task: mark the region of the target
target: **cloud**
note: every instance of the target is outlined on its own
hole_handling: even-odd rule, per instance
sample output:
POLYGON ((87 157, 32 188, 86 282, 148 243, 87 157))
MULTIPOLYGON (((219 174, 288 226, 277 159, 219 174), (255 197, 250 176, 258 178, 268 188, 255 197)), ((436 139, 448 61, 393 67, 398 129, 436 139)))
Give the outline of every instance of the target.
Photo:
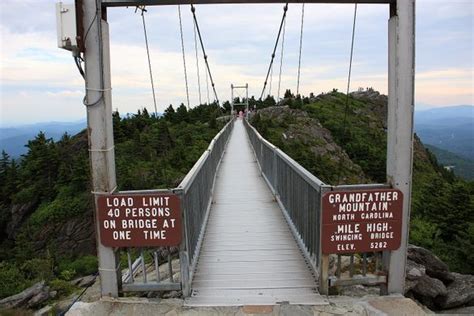
POLYGON ((52 92, 50 91, 46 92, 47 95, 53 97, 60 98, 64 97, 69 98, 77 98, 85 95, 83 91, 75 90, 76 91, 67 90, 62 90, 64 91, 52 92))
MULTIPOLYGON (((85 110, 81 100, 84 94, 84 81, 78 72, 69 52, 57 48, 54 0, 2 0, 0 4, 0 122, 12 121, 67 118, 72 116, 85 117, 85 110)), ((435 105, 463 103, 472 103, 473 69, 473 33, 474 3, 469 0, 454 0, 447 3, 443 0, 417 0, 417 50, 416 101, 435 105)), ((282 4, 266 4, 236 5, 197 5, 197 14, 218 95, 221 100, 230 98, 230 84, 249 84, 251 95, 260 96, 261 91, 282 14, 282 4)), ((306 4, 301 79, 302 94, 325 92, 335 88, 344 91, 346 86, 353 12, 353 5, 332 5, 306 4)), ((153 105, 144 40, 140 14, 135 14, 133 8, 110 8, 107 15, 110 22, 113 107, 123 112, 133 112, 140 107, 153 105)), ((186 98, 178 19, 176 6, 158 6, 150 8, 146 16, 157 99, 160 112, 170 104, 185 102, 186 98)), ((359 5, 352 82, 352 89, 370 86, 386 94, 387 88, 387 27, 388 9, 386 5, 359 5)), ((288 88, 295 90, 298 58, 301 4, 290 4, 287 18, 281 94, 288 88)), ((198 92, 192 18, 189 6, 182 6, 186 62, 191 105, 198 103, 198 92)), ((278 49, 274 67, 272 92, 277 94, 277 84, 280 50, 278 49)), ((206 102, 205 68, 201 58, 200 67, 202 96, 206 102)))

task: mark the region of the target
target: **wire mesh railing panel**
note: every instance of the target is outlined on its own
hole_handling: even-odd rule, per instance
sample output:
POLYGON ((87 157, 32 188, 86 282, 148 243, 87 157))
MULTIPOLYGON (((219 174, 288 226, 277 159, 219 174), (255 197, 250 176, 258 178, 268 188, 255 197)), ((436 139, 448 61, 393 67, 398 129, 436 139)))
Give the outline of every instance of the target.
POLYGON ((199 252, 200 244, 205 230, 206 220, 212 199, 215 176, 227 142, 233 126, 233 121, 230 121, 214 138, 208 148, 178 187, 181 190, 186 228, 186 242, 189 261, 189 271, 192 276, 199 252))
POLYGON ((262 173, 271 187, 276 198, 282 207, 290 227, 306 258, 310 263, 315 273, 318 265, 320 253, 320 240, 321 202, 321 189, 325 184, 315 177, 295 161, 281 151, 262 137, 246 120, 245 125, 247 129, 249 137, 262 173))

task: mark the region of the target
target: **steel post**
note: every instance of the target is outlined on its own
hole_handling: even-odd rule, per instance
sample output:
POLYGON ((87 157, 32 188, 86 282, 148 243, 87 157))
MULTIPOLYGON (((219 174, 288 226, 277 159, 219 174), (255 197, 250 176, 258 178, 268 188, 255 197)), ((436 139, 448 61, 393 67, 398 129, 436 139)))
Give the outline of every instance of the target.
MULTIPOLYGON (((95 208, 97 213, 97 194, 104 193, 110 193, 116 189, 116 182, 112 117, 110 67, 109 37, 108 24, 102 17, 104 16, 101 8, 96 8, 96 0, 83 0, 83 26, 89 29, 85 42, 85 73, 88 131, 90 158, 91 165, 92 187, 95 194, 95 208)), ((97 250, 101 283, 101 292, 102 296, 118 297, 121 278, 118 257, 114 250, 103 246, 100 241, 100 233, 99 224, 96 213, 96 224, 97 250)))
POLYGON ((411 196, 413 153, 413 129, 414 95, 415 49, 415 0, 399 0, 391 6, 391 15, 388 28, 389 38, 389 79, 388 116, 387 163, 387 179, 390 184, 404 193, 401 244, 398 250, 386 253, 384 257, 385 268, 388 272, 387 293, 404 293, 406 257, 409 227, 411 196))
POLYGON ((232 83, 231 85, 231 116, 233 115, 234 111, 234 99, 233 90, 234 88, 232 83))
POLYGON ((248 93, 248 82, 245 86, 246 92, 246 106, 247 120, 249 116, 249 108, 248 93))

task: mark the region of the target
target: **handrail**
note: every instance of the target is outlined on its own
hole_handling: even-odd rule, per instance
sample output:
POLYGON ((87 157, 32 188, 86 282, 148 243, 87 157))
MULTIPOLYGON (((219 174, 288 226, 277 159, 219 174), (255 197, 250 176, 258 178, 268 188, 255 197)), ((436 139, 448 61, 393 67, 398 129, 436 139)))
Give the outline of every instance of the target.
POLYGON ((215 143, 220 137, 223 133, 225 131, 229 128, 229 126, 233 124, 233 120, 231 120, 222 128, 210 142, 208 147, 193 166, 180 183, 176 189, 182 189, 185 193, 193 181, 196 175, 200 169, 202 165, 212 151, 215 143))
MULTIPOLYGON (((383 189, 390 188, 390 184, 364 184, 331 186, 326 184, 316 177, 281 150, 262 137, 256 129, 245 119, 245 125, 262 175, 272 191, 302 252, 313 271, 314 275, 320 277, 320 284, 327 284, 328 278, 328 272, 323 268, 327 262, 323 264, 321 260, 328 260, 327 255, 323 256, 321 252, 322 198, 325 193, 331 191, 341 191, 383 189)), ((368 253, 362 253, 362 274, 354 278, 354 255, 350 254, 350 279, 341 278, 341 255, 337 255, 337 265, 336 276, 329 277, 330 284, 379 284, 385 282, 385 276, 378 275, 377 270, 374 275, 368 276, 368 253)), ((379 253, 371 255, 375 261, 376 271, 379 253)), ((322 288, 322 292, 328 289, 322 288)))
POLYGON ((147 270, 145 263, 143 249, 139 249, 140 255, 135 259, 131 248, 127 249, 128 263, 128 268, 122 279, 122 291, 182 290, 184 296, 189 296, 192 279, 206 226, 213 195, 216 174, 234 123, 233 118, 220 130, 210 142, 207 148, 176 188, 170 189, 130 190, 116 192, 120 194, 133 194, 172 193, 179 195, 181 200, 181 213, 183 225, 182 240, 179 250, 181 281, 173 280, 173 273, 171 251, 168 246, 168 260, 169 282, 160 278, 158 249, 153 251, 153 262, 157 280, 147 280, 147 270), (142 274, 138 280, 133 277, 141 269, 142 274))
POLYGON ((315 176, 292 158, 285 153, 281 150, 281 149, 277 148, 275 150, 276 154, 286 161, 292 168, 295 171, 317 190, 320 191, 321 187, 325 186, 326 184, 321 180, 315 176))
POLYGON ((311 268, 314 275, 317 276, 319 272, 318 269, 321 256, 320 252, 321 248, 320 241, 319 229, 321 222, 321 197, 325 191, 330 190, 331 187, 316 177, 277 147, 261 136, 258 131, 245 120, 245 125, 260 169, 263 177, 268 184, 274 195, 305 258, 311 268))
POLYGON ((184 244, 180 253, 183 295, 188 296, 203 237, 205 232, 206 227, 213 196, 216 174, 234 123, 232 118, 211 141, 208 147, 174 191, 181 195, 184 226, 183 240, 184 244))

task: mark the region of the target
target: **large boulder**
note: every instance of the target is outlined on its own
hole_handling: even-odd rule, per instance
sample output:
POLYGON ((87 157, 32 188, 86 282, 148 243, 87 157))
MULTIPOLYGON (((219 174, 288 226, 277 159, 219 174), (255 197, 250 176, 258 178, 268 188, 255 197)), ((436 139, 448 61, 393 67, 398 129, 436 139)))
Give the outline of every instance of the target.
POLYGON ((438 258, 438 257, 428 250, 424 248, 415 246, 413 245, 409 245, 407 255, 408 259, 425 267, 427 276, 441 280, 444 284, 448 284, 454 281, 454 276, 450 273, 447 265, 438 258))
POLYGON ((431 277, 427 275, 423 275, 423 276, 419 278, 416 284, 412 289, 413 296, 424 305, 431 309, 436 308, 436 302, 443 299, 447 295, 447 291, 446 287, 443 282, 437 279, 431 277))
POLYGON ((407 261, 406 270, 406 272, 405 293, 407 293, 413 289, 417 284, 420 278, 426 274, 426 270, 424 266, 413 261, 408 259, 407 261))
POLYGON ((454 279, 452 283, 448 285, 447 290, 447 295, 442 299, 437 302, 441 308, 446 309, 458 307, 463 306, 474 306, 474 275, 464 275, 456 273, 453 273, 454 279))

